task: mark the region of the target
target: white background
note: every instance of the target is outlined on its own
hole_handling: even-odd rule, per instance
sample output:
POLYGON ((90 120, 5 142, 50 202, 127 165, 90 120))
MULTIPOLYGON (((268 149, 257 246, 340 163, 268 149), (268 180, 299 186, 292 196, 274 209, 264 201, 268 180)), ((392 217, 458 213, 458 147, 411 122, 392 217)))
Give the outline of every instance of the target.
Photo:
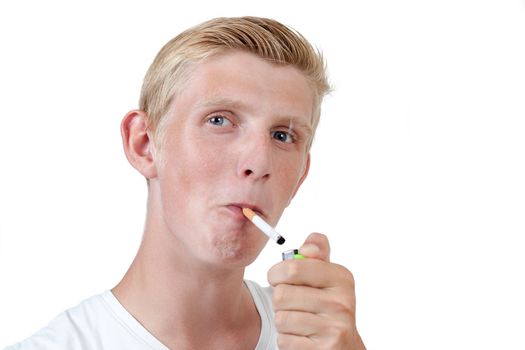
MULTIPOLYGON (((351 268, 357 281, 358 326, 369 349, 525 349, 525 245, 522 240, 525 230, 525 1, 514 0, 398 1, 383 0, 351 1, 341 4, 274 1, 201 2, 69 1, 33 1, 1 2, 0 9, 0 292, 0 347, 29 336, 61 311, 118 283, 138 249, 145 212, 146 186, 144 179, 127 164, 120 145, 119 123, 125 112, 136 107, 142 78, 157 51, 168 39, 190 26, 216 16, 255 15, 273 17, 299 30, 325 53, 335 91, 327 98, 314 148, 311 175, 278 226, 292 246, 299 246, 309 232, 318 231, 329 235, 333 249, 332 260, 351 268)), ((266 284, 266 270, 279 260, 281 249, 270 243, 256 263, 247 270, 247 278, 266 284)))

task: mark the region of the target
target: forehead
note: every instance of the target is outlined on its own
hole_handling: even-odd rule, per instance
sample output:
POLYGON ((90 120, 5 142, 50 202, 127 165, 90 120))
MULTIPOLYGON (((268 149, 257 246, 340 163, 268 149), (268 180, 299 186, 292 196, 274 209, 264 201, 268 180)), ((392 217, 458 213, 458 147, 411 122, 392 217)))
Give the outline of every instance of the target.
POLYGON ((187 104, 196 108, 217 107, 224 105, 257 114, 262 114, 282 117, 286 116, 311 125, 315 102, 313 89, 310 85, 305 75, 295 67, 288 65, 281 65, 269 62, 253 54, 234 50, 216 55, 196 64, 192 69, 189 79, 184 89, 174 100, 175 104, 187 104))

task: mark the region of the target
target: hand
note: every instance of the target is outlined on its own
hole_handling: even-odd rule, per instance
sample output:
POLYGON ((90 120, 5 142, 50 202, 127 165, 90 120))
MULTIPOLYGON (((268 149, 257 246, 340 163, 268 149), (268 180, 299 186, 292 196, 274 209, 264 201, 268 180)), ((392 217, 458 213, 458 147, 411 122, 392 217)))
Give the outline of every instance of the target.
POLYGON ((330 249, 327 237, 321 234, 313 233, 307 239, 299 251, 306 259, 285 260, 272 267, 268 273, 268 281, 274 287, 273 294, 273 305, 275 312, 275 321, 278 334, 278 345, 280 350, 293 349, 330 349, 361 350, 365 347, 356 328, 355 313, 355 299, 354 280, 351 272, 344 267, 333 263, 329 261, 330 249))

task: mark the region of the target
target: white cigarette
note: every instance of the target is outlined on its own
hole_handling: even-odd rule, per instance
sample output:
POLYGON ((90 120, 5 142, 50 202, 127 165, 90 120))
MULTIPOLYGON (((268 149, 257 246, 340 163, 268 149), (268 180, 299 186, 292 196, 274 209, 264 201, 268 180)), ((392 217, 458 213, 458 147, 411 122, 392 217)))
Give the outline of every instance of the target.
POLYGON ((258 228, 270 238, 271 238, 275 241, 281 246, 285 241, 284 237, 277 233, 274 228, 267 223, 259 216, 254 213, 251 209, 247 208, 242 209, 244 215, 258 228))

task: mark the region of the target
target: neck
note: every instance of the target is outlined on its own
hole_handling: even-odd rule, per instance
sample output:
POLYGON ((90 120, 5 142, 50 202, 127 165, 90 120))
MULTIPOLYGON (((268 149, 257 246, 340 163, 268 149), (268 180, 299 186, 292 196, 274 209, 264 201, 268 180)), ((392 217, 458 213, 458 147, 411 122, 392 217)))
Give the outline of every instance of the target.
POLYGON ((227 338, 240 343, 239 338, 251 343, 242 345, 254 348, 260 331, 260 319, 250 294, 243 282, 244 268, 222 269, 198 262, 177 241, 172 234, 156 223, 161 221, 148 219, 142 243, 136 257, 123 279, 112 291, 121 304, 152 334, 170 348, 210 348, 210 344, 201 343, 213 339, 225 344, 227 338))

